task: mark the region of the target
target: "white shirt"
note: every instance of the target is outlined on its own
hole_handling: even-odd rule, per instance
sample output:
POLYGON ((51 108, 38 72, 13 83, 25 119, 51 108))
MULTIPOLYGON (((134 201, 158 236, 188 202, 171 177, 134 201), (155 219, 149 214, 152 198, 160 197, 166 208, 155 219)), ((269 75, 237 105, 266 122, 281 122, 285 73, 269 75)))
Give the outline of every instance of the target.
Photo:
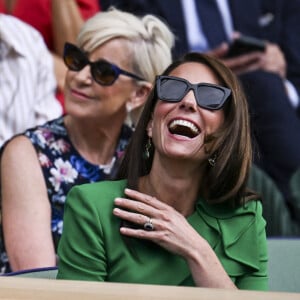
POLYGON ((14 135, 21 132, 30 127, 41 124, 62 114, 62 108, 59 102, 55 97, 56 83, 54 72, 53 60, 48 50, 40 33, 30 26, 14 17, 3 14, 0 14, 0 146, 8 139, 14 135))

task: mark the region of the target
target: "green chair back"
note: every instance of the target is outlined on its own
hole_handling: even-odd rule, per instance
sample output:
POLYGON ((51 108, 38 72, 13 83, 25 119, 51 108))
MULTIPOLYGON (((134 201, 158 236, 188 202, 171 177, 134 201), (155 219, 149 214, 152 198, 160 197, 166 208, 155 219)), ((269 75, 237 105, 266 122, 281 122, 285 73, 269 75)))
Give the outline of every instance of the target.
POLYGON ((263 211, 263 215, 267 223, 266 229, 267 237, 300 237, 300 222, 295 221, 291 216, 289 209, 283 196, 279 189, 271 177, 256 165, 252 165, 248 182, 248 187, 257 192, 262 198, 263 211))
POLYGON ((272 291, 296 292, 299 293, 300 291, 300 238, 293 239, 283 238, 277 238, 275 239, 268 239, 269 265, 269 289, 272 291))

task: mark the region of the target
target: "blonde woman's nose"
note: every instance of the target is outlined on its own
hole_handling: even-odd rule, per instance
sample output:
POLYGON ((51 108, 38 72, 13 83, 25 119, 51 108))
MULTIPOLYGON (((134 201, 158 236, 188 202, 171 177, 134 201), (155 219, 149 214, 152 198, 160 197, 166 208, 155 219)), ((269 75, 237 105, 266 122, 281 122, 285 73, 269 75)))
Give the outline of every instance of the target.
POLYGON ((92 80, 91 69, 89 65, 86 65, 82 70, 78 71, 76 71, 76 76, 75 74, 76 79, 86 83, 92 83, 92 80))

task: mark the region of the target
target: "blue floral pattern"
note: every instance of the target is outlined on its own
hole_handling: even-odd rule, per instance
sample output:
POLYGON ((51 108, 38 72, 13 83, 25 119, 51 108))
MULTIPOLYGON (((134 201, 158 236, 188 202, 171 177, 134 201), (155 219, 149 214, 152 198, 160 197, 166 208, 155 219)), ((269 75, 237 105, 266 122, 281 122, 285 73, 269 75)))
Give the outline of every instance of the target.
MULTIPOLYGON (((72 186, 86 183, 95 182, 111 178, 111 175, 117 165, 118 159, 122 156, 132 134, 132 130, 129 126, 123 125, 117 147, 116 147, 112 166, 109 168, 92 164, 84 159, 77 151, 69 139, 63 117, 44 123, 46 124, 28 130, 24 133, 31 141, 36 150, 46 183, 49 200, 51 204, 52 213, 51 226, 55 249, 57 249, 58 242, 62 233, 63 225, 63 221, 64 205, 67 194, 72 186)), ((0 255, 0 273, 9 270, 9 268, 3 268, 4 265, 8 266, 7 259, 4 248, 0 255)))

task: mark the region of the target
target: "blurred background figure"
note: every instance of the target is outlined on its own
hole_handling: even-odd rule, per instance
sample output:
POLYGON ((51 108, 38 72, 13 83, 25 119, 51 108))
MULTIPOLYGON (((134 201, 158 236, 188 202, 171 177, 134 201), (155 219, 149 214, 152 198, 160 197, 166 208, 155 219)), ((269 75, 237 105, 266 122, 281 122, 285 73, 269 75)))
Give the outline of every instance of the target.
POLYGON ((65 1, 57 0, 0 0, 0 12, 14 16, 29 24, 38 30, 43 37, 46 44, 52 55, 54 62, 57 85, 57 96, 64 108, 63 95, 63 90, 66 71, 66 68, 62 60, 63 48, 65 41, 74 42, 83 23, 87 19, 92 16, 100 10, 98 0, 69 0, 65 1))
POLYGON ((65 103, 66 115, 50 121, 40 126, 26 130, 22 135, 12 138, 3 149, 1 160, 1 186, 3 231, 4 237, 0 261, 2 272, 46 266, 56 265, 56 250, 63 228, 63 218, 65 198, 71 186, 114 178, 119 165, 119 161, 128 143, 134 128, 134 117, 138 118, 140 107, 144 104, 156 75, 163 71, 171 61, 171 48, 175 39, 168 27, 157 18, 150 15, 140 18, 128 13, 116 10, 100 12, 88 20, 81 29, 76 44, 66 43, 64 49, 64 60, 68 68, 65 89, 65 103))
POLYGON ((300 0, 274 0, 255 0, 246 2, 237 0, 105 0, 102 5, 104 10, 112 4, 120 8, 141 15, 145 13, 152 13, 157 15, 167 22, 176 36, 176 42, 173 54, 175 58, 190 50, 205 52, 209 53, 221 59, 241 80, 249 102, 255 150, 255 164, 265 171, 275 182, 284 196, 288 208, 293 218, 300 218, 300 200, 293 197, 290 188, 290 179, 300 166, 300 122, 299 118, 300 72, 300 28, 299 24, 300 14, 300 0), (252 52, 236 57, 226 58, 230 43, 240 33, 266 41, 266 50, 262 52, 252 52))
POLYGON ((39 125, 62 114, 62 110, 60 105, 55 96, 56 83, 54 74, 53 61, 42 37, 39 32, 29 25, 14 17, 5 15, 0 13, 0 99, 1 103, 0 108, 0 147, 6 141, 14 135, 22 132, 29 127, 39 125))

